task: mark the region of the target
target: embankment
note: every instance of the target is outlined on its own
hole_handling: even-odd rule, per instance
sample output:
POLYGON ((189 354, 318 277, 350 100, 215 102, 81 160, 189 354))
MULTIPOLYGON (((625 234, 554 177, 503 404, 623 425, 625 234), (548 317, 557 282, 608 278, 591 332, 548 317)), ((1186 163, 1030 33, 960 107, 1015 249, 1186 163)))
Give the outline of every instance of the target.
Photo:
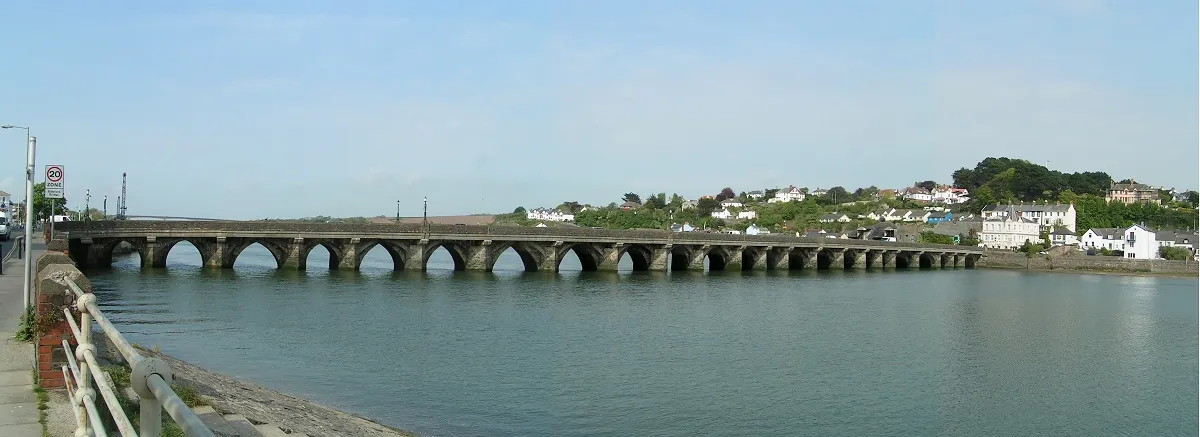
POLYGON ((1103 256, 1088 256, 1080 254, 1060 256, 1037 255, 1031 258, 1022 253, 995 251, 988 251, 975 266, 982 268, 989 268, 1046 271, 1057 271, 1087 273, 1101 273, 1135 275, 1155 275, 1185 277, 1200 277, 1200 263, 1190 260, 1183 261, 1163 260, 1131 259, 1103 256))

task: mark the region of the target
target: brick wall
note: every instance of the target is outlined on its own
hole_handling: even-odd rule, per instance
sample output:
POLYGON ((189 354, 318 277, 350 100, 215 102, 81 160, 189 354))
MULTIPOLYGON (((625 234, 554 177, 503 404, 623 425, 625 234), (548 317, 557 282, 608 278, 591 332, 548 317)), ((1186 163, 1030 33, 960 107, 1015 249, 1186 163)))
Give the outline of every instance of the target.
POLYGON ((76 344, 69 325, 63 313, 63 308, 70 308, 75 300, 75 296, 66 283, 68 278, 86 292, 91 292, 91 284, 65 254, 57 252, 47 252, 36 261, 35 290, 35 316, 36 358, 39 384, 45 388, 62 388, 65 384, 62 372, 62 366, 67 363, 66 354, 71 352, 62 348, 62 340, 67 339, 70 345, 76 344))
POLYGON ((1153 273, 1183 275, 1200 275, 1200 264, 1194 261, 1152 260, 1127 259, 1118 257, 1075 255, 1048 258, 1046 255, 1037 255, 1031 259, 1022 253, 999 251, 988 251, 976 266, 981 267, 1040 270, 1048 270, 1143 273, 1153 273))

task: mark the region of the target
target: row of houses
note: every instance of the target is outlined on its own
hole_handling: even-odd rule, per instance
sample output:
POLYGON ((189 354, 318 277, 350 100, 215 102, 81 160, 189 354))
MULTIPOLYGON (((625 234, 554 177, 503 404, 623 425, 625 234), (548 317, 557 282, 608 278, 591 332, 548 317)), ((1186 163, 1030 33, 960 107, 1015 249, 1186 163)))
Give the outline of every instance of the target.
MULTIPOLYGON (((857 215, 855 218, 888 222, 929 223, 933 224, 950 221, 954 218, 950 211, 929 209, 909 209, 903 210, 890 208, 857 215)), ((818 221, 822 223, 847 223, 853 220, 848 214, 837 212, 823 215, 818 221)))
POLYGON ((1076 229, 1076 210, 1073 204, 1049 203, 1023 203, 1019 204, 993 204, 985 206, 980 215, 986 220, 994 220, 1008 217, 1028 219, 1045 228, 1064 227, 1074 233, 1076 229))
POLYGON ((530 220, 564 222, 573 222, 575 218, 574 214, 563 212, 555 209, 541 208, 536 208, 531 210, 526 210, 526 218, 530 220))
POLYGON ((933 203, 939 203, 952 205, 965 203, 970 200, 968 190, 949 186, 940 186, 931 190, 923 187, 910 187, 903 190, 902 198, 918 202, 933 203))
POLYGON ((1157 231, 1142 225, 1135 225, 1125 228, 1090 228, 1079 239, 1080 250, 1098 250, 1103 249, 1122 252, 1125 258, 1138 259, 1159 259, 1159 248, 1164 247, 1182 247, 1188 249, 1196 257, 1195 246, 1200 236, 1194 232, 1184 232, 1165 230, 1157 231))

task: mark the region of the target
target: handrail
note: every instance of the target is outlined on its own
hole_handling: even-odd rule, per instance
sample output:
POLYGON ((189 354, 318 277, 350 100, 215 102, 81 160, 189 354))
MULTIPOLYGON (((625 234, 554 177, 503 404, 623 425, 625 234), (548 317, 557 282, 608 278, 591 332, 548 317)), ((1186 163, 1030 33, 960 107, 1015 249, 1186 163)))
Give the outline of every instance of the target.
MULTIPOLYGON (((68 308, 63 309, 72 334, 78 343, 73 354, 67 353, 68 362, 62 369, 77 421, 76 435, 108 436, 95 403, 95 391, 99 391, 122 437, 139 437, 138 433, 120 406, 113 386, 104 377, 92 377, 99 374, 99 367, 91 337, 92 322, 99 326, 107 339, 114 344, 131 368, 130 383, 139 395, 141 420, 140 437, 160 437, 162 432, 161 412, 165 409, 188 437, 214 437, 213 433, 172 389, 168 381, 173 379, 169 365, 161 359, 143 357, 98 308, 94 294, 84 292, 71 278, 65 278, 66 284, 76 297, 75 309, 79 314, 79 324, 75 319, 75 314, 68 308)), ((71 351, 69 342, 64 338, 63 345, 66 351, 71 351)))
POLYGON ((15 244, 3 256, 2 260, 0 260, 0 263, 7 263, 18 250, 23 250, 24 247, 22 243, 25 237, 26 236, 22 235, 17 237, 13 240, 15 244))

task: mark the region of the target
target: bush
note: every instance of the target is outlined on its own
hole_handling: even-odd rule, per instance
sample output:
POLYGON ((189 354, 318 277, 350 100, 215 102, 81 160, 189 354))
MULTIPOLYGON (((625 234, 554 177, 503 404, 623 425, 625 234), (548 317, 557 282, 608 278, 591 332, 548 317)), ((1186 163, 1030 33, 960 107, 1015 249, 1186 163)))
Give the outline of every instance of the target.
POLYGON ((1158 255, 1161 258, 1169 260, 1185 260, 1189 258, 1191 254, 1188 249, 1181 247, 1176 247, 1164 246, 1160 247, 1158 255))

